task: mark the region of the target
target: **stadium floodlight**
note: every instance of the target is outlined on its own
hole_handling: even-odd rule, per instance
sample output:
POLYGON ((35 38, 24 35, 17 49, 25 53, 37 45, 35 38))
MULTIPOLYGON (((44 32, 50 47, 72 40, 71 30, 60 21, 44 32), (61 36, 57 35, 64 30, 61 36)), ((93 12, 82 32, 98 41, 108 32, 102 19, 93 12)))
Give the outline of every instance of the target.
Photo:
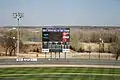
POLYGON ((14 30, 17 28, 13 27, 13 31, 14 30))
POLYGON ((17 20, 17 27, 18 25, 17 34, 17 57, 19 53, 19 40, 20 42, 19 34, 20 36, 19 27, 19 22, 22 17, 24 17, 24 13, 22 13, 16 12, 18 13, 13 13, 13 18, 16 18, 17 20))

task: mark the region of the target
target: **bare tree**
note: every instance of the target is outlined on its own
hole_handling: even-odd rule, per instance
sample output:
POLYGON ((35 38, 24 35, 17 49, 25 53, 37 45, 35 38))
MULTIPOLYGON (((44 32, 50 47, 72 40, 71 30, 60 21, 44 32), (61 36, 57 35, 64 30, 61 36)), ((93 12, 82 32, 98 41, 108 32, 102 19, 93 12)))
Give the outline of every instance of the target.
POLYGON ((93 43, 99 42, 100 34, 97 32, 93 32, 91 36, 91 38, 90 42, 95 42, 93 43))
POLYGON ((119 33, 117 34, 116 35, 115 42, 112 42, 111 45, 110 50, 115 56, 115 57, 117 61, 120 55, 120 33, 119 33))
MULTIPOLYGON (((9 37, 5 35, 5 36, 4 36, 0 38, 1 40, 0 43, 5 48, 5 53, 7 57, 7 54, 9 52, 9 54, 11 56, 12 55, 12 51, 15 50, 16 47, 16 39, 13 39, 12 37, 9 37)), ((14 52, 15 52, 15 51, 14 52)))
POLYGON ((73 35, 72 33, 70 39, 71 37, 70 41, 71 39, 71 49, 73 49, 75 51, 79 52, 83 52, 84 51, 83 48, 82 40, 83 42, 82 34, 78 33, 74 33, 73 35))
MULTIPOLYGON (((4 35, 0 37, 0 43, 5 49, 5 53, 6 57, 8 55, 10 56, 14 55, 15 57, 16 53, 15 55, 17 44, 16 45, 17 41, 16 37, 17 35, 15 30, 11 30, 11 31, 4 33, 4 35), (14 54, 13 55, 13 53, 14 53, 14 54), (7 54, 7 53, 8 53, 8 54, 7 54)), ((23 45, 21 41, 20 42, 20 49, 22 49, 23 45)))

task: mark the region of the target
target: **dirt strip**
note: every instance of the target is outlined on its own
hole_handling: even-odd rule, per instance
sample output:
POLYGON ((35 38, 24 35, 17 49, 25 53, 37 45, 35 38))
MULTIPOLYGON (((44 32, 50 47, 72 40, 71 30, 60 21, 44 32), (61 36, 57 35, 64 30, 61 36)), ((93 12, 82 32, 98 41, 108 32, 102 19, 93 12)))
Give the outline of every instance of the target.
POLYGON ((53 65, 46 64, 42 65, 0 65, 0 68, 5 68, 18 67, 86 67, 89 68, 87 67, 98 68, 120 68, 120 66, 116 66, 106 65, 53 65))

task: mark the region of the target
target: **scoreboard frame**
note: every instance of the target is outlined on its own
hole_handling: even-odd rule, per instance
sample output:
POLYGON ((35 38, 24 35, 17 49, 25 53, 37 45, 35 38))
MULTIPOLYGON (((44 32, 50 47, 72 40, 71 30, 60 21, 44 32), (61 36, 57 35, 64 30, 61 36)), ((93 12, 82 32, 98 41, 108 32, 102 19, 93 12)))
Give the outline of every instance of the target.
MULTIPOLYGON (((62 53, 66 52, 70 52, 70 28, 42 28, 42 52, 64 52, 62 53), (54 37, 53 35, 49 35, 50 32, 54 33, 52 32, 56 33, 54 32, 58 32, 62 33, 61 36, 62 42, 61 40, 59 41, 55 41, 50 39, 49 40, 49 36, 53 36, 54 37), (62 46, 60 48, 56 48, 56 47, 53 49, 53 47, 48 47, 48 46, 62 46), (47 41, 44 39, 45 37, 44 34, 48 36, 46 37, 48 40, 47 41), (63 36, 65 32, 66 33, 68 34, 65 36, 63 36), (64 42, 63 39, 64 39, 68 40, 64 42), (45 34, 45 32, 48 32, 48 34, 45 34), (46 46, 45 48, 45 44, 46 42, 46 46), (56 44, 58 43, 61 45, 56 44), (55 45, 52 44, 56 43, 55 44, 55 45), (60 42, 61 42, 61 43, 60 44, 60 42), (64 47, 63 48, 63 46, 64 46, 64 47)), ((60 36, 59 34, 58 36, 60 36)))

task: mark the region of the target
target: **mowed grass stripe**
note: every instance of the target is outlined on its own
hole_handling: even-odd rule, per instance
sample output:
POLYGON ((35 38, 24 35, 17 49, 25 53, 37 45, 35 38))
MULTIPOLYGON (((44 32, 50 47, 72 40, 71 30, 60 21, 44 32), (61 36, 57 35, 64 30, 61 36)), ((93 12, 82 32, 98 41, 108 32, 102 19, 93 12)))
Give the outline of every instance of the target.
POLYGON ((109 68, 108 74, 115 74, 115 69, 111 69, 109 68))
POLYGON ((23 78, 25 80, 29 79, 33 77, 33 75, 29 76, 25 76, 25 74, 23 78))
POLYGON ((78 73, 83 69, 81 68, 75 68, 74 72, 72 73, 78 73))
POLYGON ((88 79, 88 76, 82 75, 81 74, 80 80, 84 80, 88 79))
POLYGON ((57 72, 61 73, 61 69, 62 70, 64 69, 54 68, 56 69, 52 72, 55 73, 57 72))
POLYGON ((104 73, 104 68, 89 68, 87 73, 104 73))
POLYGON ((14 70, 8 68, 4 69, 5 68, 1 69, 1 73, 0 74, 5 74, 8 73, 6 74, 10 73, 12 73, 10 72, 14 70))
POLYGON ((93 73, 91 72, 95 69, 91 68, 88 68, 86 71, 86 73, 93 73))
POLYGON ((75 75, 74 77, 69 77, 68 80, 74 80, 75 79, 75 75))
POLYGON ((83 73, 87 71, 85 70, 89 68, 77 68, 76 71, 76 73, 83 73))
POLYGON ((57 72, 64 73, 62 72, 67 73, 71 73, 76 72, 76 70, 77 68, 72 69, 74 68, 60 68, 59 70, 59 68, 55 71, 57 72))
MULTIPOLYGON (((29 80, 46 80, 41 78, 30 78, 29 80)), ((24 79, 24 80, 28 80, 28 79, 24 79)), ((22 79, 23 80, 23 79, 22 79)))
POLYGON ((32 71, 30 70, 35 70, 37 68, 31 68, 33 69, 29 68, 25 68, 24 70, 28 72, 32 71))
POLYGON ((70 73, 68 72, 73 73, 76 71, 76 68, 73 69, 67 68, 66 72, 67 71, 66 73, 70 73))
MULTIPOLYGON (((55 77, 55 75, 49 75, 46 77, 48 80, 53 80, 55 77), (47 78, 47 77, 48 77, 49 78, 47 78)), ((45 80, 46 80, 46 79, 45 78, 45 80)))
MULTIPOLYGON (((58 78, 55 74, 49 75, 48 73, 47 77, 50 79, 47 80, 56 80, 62 77, 63 76, 59 77, 58 78), (52 78, 49 78, 50 77, 52 78)), ((58 68, 49 68, 51 69, 46 68, 47 72, 50 73, 54 73, 58 72, 58 69, 57 71, 58 68), (49 70, 49 71, 48 72, 48 70, 49 70)), ((60 70, 64 70, 62 69, 61 69, 60 70)), ((60 72, 62 71, 59 71, 60 72)), ((46 80, 46 79, 45 78, 45 80, 46 80)))
POLYGON ((3 71, 5 72, 1 72, 5 74, 6 73, 11 74, 15 73, 15 71, 9 69, 7 70, 3 71))
MULTIPOLYGON (((101 78, 103 77, 101 75, 97 75, 93 77, 95 78, 92 80, 103 80, 101 78)), ((108 78, 108 80, 109 80, 109 79, 108 78)))
POLYGON ((48 73, 46 72, 50 73, 53 72, 54 73, 58 72, 58 73, 62 72, 61 73, 65 72, 66 73, 86 73, 84 72, 89 73, 105 73, 103 74, 107 73, 111 73, 109 74, 113 73, 116 74, 120 74, 120 69, 116 69, 110 68, 112 69, 100 68, 55 68, 51 67, 53 68, 4 68, 0 69, 0 74, 8 74, 17 73, 15 74, 23 73, 27 73, 25 74, 30 73, 48 73))
MULTIPOLYGON (((92 80, 97 80, 99 79, 95 79, 99 77, 91 75, 89 79, 92 80)), ((86 78, 86 80, 87 80, 87 79, 86 78)))
POLYGON ((50 69, 46 68, 45 68, 44 72, 50 73, 55 72, 56 72, 56 68, 48 68, 50 69))
POLYGON ((80 80, 80 78, 76 77, 72 80, 80 80))
POLYGON ((74 72, 76 72, 77 68, 72 69, 70 68, 66 69, 68 70, 67 74, 68 72, 68 74, 64 75, 63 73, 63 77, 66 78, 68 78, 64 80, 74 80, 78 75, 73 73, 76 73, 74 72), (72 73, 72 74, 70 74, 69 73, 69 72, 72 73), (75 74, 74 75, 71 75, 73 74, 75 74))
POLYGON ((92 73, 100 73, 100 69, 96 68, 93 68, 91 72, 92 73))
MULTIPOLYGON (((57 69, 55 73, 58 72, 63 73, 65 69, 66 71, 66 68, 59 68, 61 69, 57 69)), ((66 80, 66 78, 62 75, 64 74, 59 75, 62 76, 56 79, 58 80, 66 80)))
MULTIPOLYGON (((99 71, 99 69, 93 68, 88 68, 87 73, 94 73, 94 71, 97 71, 95 73, 98 73, 99 71)), ((88 75, 90 76, 86 76, 85 80, 96 80, 96 76, 94 75, 95 76, 92 75, 88 75)), ((82 80, 84 80, 83 78, 82 80)))
POLYGON ((45 68, 33 68, 29 73, 28 71, 28 75, 30 73, 32 74, 35 73, 33 74, 38 73, 44 72, 45 68))
POLYGON ((65 74, 67 75, 62 74, 62 77, 57 80, 74 80, 74 79, 76 76, 69 75, 65 74))
POLYGON ((120 76, 120 74, 104 74, 92 73, 40 73, 36 74, 32 73, 34 74, 1 74, 0 76, 17 76, 22 75, 20 76, 29 75, 35 75, 33 76, 38 75, 98 75, 111 76, 120 76))
POLYGON ((114 72, 116 74, 120 74, 120 69, 115 69, 114 72))
MULTIPOLYGON (((89 69, 89 68, 85 68, 83 71, 83 73, 87 73, 89 69)), ((90 69, 91 69, 92 68, 90 68, 90 69)))
POLYGON ((109 67, 108 69, 104 69, 103 74, 109 74, 109 67))
POLYGON ((36 69, 29 70, 32 74, 33 70, 34 72, 35 73, 39 73, 45 69, 43 68, 34 68, 36 69), (32 71, 32 72, 31 72, 31 71, 32 71))
POLYGON ((66 68, 64 68, 60 69, 62 68, 59 69, 55 72, 53 73, 60 72, 58 73, 63 73, 64 70, 65 72, 66 68))
MULTIPOLYGON (((44 74, 46 73, 40 73, 43 74, 47 75, 45 74, 50 75, 50 76, 47 76, 45 80, 47 79, 51 76, 57 76, 55 75, 58 74, 62 74, 63 77, 60 77, 59 79, 59 77, 54 79, 60 80, 60 78, 63 80, 68 80, 66 79, 71 80, 74 80, 74 78, 77 79, 74 77, 78 77, 76 76, 71 76, 72 74, 76 75, 74 74, 78 75, 79 74, 80 78, 79 76, 79 80, 90 80, 88 79, 92 80, 103 80, 101 79, 105 80, 113 80, 113 78, 112 78, 114 75, 111 76, 110 74, 92 74, 92 75, 89 73, 83 73, 85 74, 80 73, 48 73, 44 74), (106 78, 102 76, 109 76, 105 79, 103 78, 106 78), (106 79, 109 77, 112 77, 110 79, 106 79), (68 77, 64 77, 65 76, 67 75, 68 77), (67 78, 69 77, 69 79, 67 78), (80 76, 80 74, 81 74, 81 75, 80 76), (90 79, 90 77, 91 77, 91 78, 90 79), (48 77, 48 78, 47 78, 47 77, 48 77), (100 78, 100 79, 99 79, 99 78, 100 78)), ((4 73, 5 76, 3 77, 8 77, 9 76, 10 77, 18 77, 23 80, 27 80, 33 78, 37 78, 38 77, 41 78, 40 76, 38 75, 40 74, 32 74, 28 75, 28 74, 19 75, 15 74, 13 76, 13 74, 10 76, 10 74, 6 76, 4 73), (16 75, 18 76, 15 76, 16 75)), ((117 76, 117 75, 114 77, 119 77, 120 79, 120 75, 117 76)), ((55 78, 50 78, 51 80, 55 78)), ((43 80, 45 77, 42 78, 43 80)), ((35 80, 37 79, 33 79, 35 80)), ((0 74, 0 76, 1 76, 1 75, 0 74)))
MULTIPOLYGON (((90 75, 84 75, 86 74, 82 75, 80 76, 82 76, 80 80, 90 80, 88 79, 92 80, 97 80, 96 77, 96 75, 90 74, 95 72, 92 72, 96 70, 96 68, 85 68, 87 69, 83 69, 83 73, 86 73, 90 75), (91 78, 92 78, 93 79, 91 79, 91 78)), ((97 69, 97 73, 100 72, 100 69, 97 69)))
POLYGON ((58 80, 68 80, 68 77, 64 77, 63 73, 62 75, 61 73, 61 77, 58 78, 58 80))
MULTIPOLYGON (((51 73, 55 71, 57 69, 55 68, 49 68, 51 69, 45 68, 45 70, 47 70, 48 73, 51 73)), ((49 75, 49 74, 45 77, 49 77, 48 78, 44 80, 50 79, 48 80, 53 80, 55 77, 55 75, 49 75)), ((44 71, 44 72, 45 72, 46 71, 44 71)))
MULTIPOLYGON (((28 75, 26 76, 25 74, 24 76, 20 76, 20 80, 40 80, 40 78, 36 76, 32 75, 28 75)), ((19 80, 18 78, 17 80, 19 80)))
POLYGON ((44 78, 44 80, 57 80, 59 78, 44 78))
POLYGON ((117 80, 113 77, 115 76, 103 76, 102 79, 107 80, 117 80))
POLYGON ((89 80, 95 80, 95 76, 89 75, 90 76, 86 79, 89 80))
POLYGON ((59 70, 61 74, 62 73, 66 73, 65 72, 67 73, 68 71, 69 73, 68 68, 63 68, 59 70))
POLYGON ((72 73, 76 73, 78 69, 79 68, 75 68, 72 72, 72 73))
POLYGON ((109 74, 115 74, 115 69, 109 69, 109 74))
POLYGON ((87 69, 89 68, 77 68, 76 71, 76 73, 84 73, 86 70, 87 69))
MULTIPOLYGON (((75 78, 72 80, 79 80, 83 78, 83 76, 81 75, 77 75, 73 77, 75 78)), ((80 68, 76 68, 74 73, 79 73, 84 70, 83 68, 79 69, 80 68)))
MULTIPOLYGON (((32 72, 30 71, 34 72, 33 71, 36 73, 40 73, 38 72, 44 70, 44 68, 32 68, 32 69, 28 71, 32 72)), ((30 68, 29 67, 29 69, 30 69, 30 68)), ((26 70, 26 69, 25 68, 25 70, 26 70)))
MULTIPOLYGON (((109 73, 109 69, 103 69, 101 74, 108 74, 109 73)), ((104 80, 108 80, 104 77, 106 76, 101 76, 101 78, 99 79, 104 80)), ((102 68, 101 67, 101 69, 102 69, 102 68)))
POLYGON ((104 74, 104 68, 101 68, 100 71, 101 74, 104 74))

